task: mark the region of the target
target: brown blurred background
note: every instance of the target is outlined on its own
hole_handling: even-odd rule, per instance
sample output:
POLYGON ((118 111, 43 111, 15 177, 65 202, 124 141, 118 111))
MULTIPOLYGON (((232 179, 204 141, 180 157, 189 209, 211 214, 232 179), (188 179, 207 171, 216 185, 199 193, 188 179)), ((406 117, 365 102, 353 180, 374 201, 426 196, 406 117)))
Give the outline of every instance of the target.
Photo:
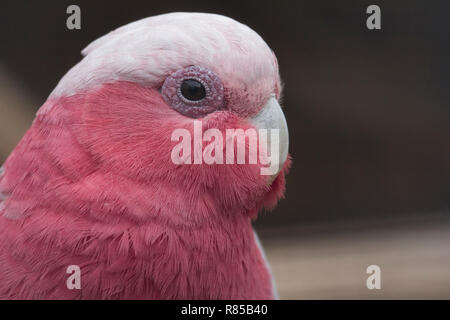
POLYGON ((40 2, 19 0, 0 4, 0 162, 4 161, 31 123, 35 113, 64 73, 81 59, 80 51, 91 41, 117 27, 140 18, 172 11, 196 11, 220 13, 247 24, 259 33, 276 53, 285 85, 283 103, 290 133, 290 151, 295 161, 288 177, 286 199, 271 213, 261 215, 256 224, 278 283, 281 298, 450 298, 450 26, 450 3, 443 1, 270 1, 138 1, 52 1, 40 2), (381 7, 382 30, 371 31, 366 28, 366 7, 374 3, 381 7), (382 290, 366 289, 366 267, 372 264, 380 265, 382 274, 382 290), (66 25, 66 7, 75 3, 81 7, 81 30, 67 30, 66 25))

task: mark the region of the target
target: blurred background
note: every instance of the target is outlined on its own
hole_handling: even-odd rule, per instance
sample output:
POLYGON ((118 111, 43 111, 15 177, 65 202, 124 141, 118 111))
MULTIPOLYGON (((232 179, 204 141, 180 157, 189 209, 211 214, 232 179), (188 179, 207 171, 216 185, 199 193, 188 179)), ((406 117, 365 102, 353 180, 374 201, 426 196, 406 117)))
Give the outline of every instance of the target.
POLYGON ((43 2, 19 0, 1 3, 0 9, 0 164, 4 161, 30 125, 35 113, 64 74, 81 59, 80 51, 91 41, 117 27, 148 16, 173 11, 198 11, 224 14, 248 25, 260 34, 276 53, 285 85, 283 103, 290 133, 290 151, 294 160, 292 170, 288 176, 286 197, 273 212, 261 214, 255 224, 272 266, 282 299, 360 299, 427 298, 450 299, 450 26, 450 3, 445 1, 281 1, 171 1, 49 1, 43 2), (381 30, 366 29, 366 9, 371 3, 381 7, 381 30), (81 30, 68 30, 66 9, 71 3, 81 7, 81 30), (366 267, 373 264, 381 267, 381 290, 368 290, 366 267))

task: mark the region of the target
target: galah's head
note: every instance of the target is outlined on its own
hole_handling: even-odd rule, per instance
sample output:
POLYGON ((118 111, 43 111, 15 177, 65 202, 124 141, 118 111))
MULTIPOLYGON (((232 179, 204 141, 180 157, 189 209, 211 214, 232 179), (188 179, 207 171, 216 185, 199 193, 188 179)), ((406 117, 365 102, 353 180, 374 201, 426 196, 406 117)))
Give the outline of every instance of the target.
POLYGON ((173 13, 148 18, 126 25, 96 40, 83 51, 84 59, 64 76, 38 115, 41 120, 59 119, 71 124, 71 130, 77 142, 93 160, 93 165, 110 175, 121 177, 134 184, 150 188, 154 196, 176 214, 195 219, 216 214, 255 213, 262 206, 272 207, 284 191, 284 171, 288 166, 288 133, 285 119, 278 102, 281 92, 281 87, 276 57, 261 37, 248 27, 224 16, 198 13, 173 13), (246 138, 244 163, 238 163, 239 153, 237 139, 227 136, 227 129, 250 129, 260 135, 260 129, 267 129, 267 144, 255 145, 251 138, 246 138), (264 174, 261 169, 270 165, 261 162, 260 154, 264 151, 270 157, 272 170, 264 174), (236 141, 233 156, 226 148, 231 139, 236 141), (279 144, 276 156, 270 153, 272 144, 279 144), (250 152, 256 152, 257 163, 250 161, 250 152), (183 140, 187 131, 192 139, 187 145, 183 140), (198 128, 200 128, 200 148, 198 142, 198 128), (278 135, 271 135, 273 129, 277 129, 278 135), (206 154, 215 161, 206 160, 206 154))

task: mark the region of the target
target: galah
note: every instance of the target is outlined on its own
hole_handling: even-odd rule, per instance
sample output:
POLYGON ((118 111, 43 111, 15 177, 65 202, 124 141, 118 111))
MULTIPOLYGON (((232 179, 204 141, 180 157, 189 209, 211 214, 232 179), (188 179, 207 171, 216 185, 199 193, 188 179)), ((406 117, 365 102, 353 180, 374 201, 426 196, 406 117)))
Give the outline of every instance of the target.
MULTIPOLYGON (((290 164, 286 121, 279 104, 281 89, 277 60, 273 52, 259 35, 245 25, 222 15, 198 13, 171 13, 148 18, 125 25, 96 40, 82 51, 84 58, 64 76, 39 110, 31 127, 8 158, 0 172, 0 299, 274 299, 276 293, 269 266, 252 227, 252 222, 262 208, 273 208, 284 193, 286 173, 290 164), (193 163, 197 151, 185 155, 183 163, 173 162, 174 130, 184 129, 193 134, 195 120, 204 132, 213 127, 225 136, 228 129, 255 129, 279 130, 278 169, 271 175, 261 174, 262 163, 193 163), (78 270, 78 286, 70 286, 71 270, 78 270)), ((245 148, 250 153, 250 142, 246 139, 245 148)), ((268 139, 266 153, 273 142, 268 139)), ((262 143, 257 150, 265 149, 262 143)))

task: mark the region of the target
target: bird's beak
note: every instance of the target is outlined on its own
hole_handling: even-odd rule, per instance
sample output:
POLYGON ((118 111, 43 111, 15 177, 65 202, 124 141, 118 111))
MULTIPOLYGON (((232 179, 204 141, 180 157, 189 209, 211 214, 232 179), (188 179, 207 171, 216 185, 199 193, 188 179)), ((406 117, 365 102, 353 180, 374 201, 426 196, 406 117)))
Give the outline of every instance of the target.
POLYGON ((260 133, 262 128, 267 130, 267 150, 270 166, 263 174, 270 175, 270 183, 274 180, 282 168, 284 163, 286 160, 288 155, 289 139, 287 123, 283 112, 275 96, 272 96, 257 115, 249 119, 250 122, 260 133))

